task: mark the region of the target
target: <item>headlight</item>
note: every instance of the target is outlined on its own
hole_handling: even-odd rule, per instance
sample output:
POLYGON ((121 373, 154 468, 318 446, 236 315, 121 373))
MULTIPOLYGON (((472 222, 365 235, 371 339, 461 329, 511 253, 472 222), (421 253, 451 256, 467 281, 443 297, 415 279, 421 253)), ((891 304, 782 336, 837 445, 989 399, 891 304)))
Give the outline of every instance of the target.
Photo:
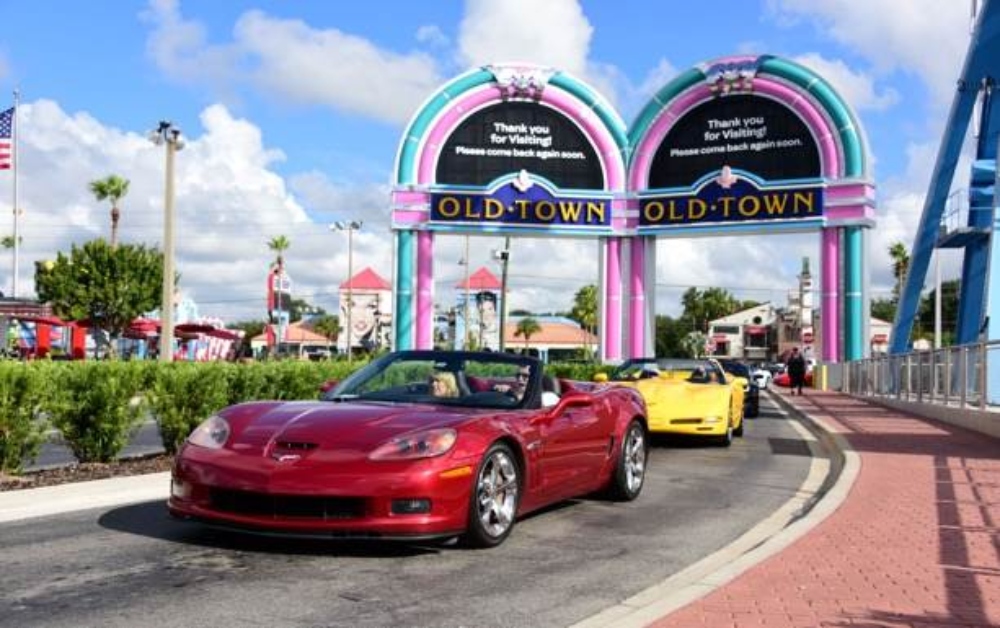
POLYGON ((201 424, 189 435, 187 440, 191 444, 211 449, 220 449, 226 442, 230 434, 230 427, 227 421, 219 416, 212 416, 201 424))
POLYGON ((392 439, 377 447, 368 457, 373 460, 410 460, 438 456, 447 453, 453 446, 457 438, 456 430, 445 428, 412 433, 392 439))

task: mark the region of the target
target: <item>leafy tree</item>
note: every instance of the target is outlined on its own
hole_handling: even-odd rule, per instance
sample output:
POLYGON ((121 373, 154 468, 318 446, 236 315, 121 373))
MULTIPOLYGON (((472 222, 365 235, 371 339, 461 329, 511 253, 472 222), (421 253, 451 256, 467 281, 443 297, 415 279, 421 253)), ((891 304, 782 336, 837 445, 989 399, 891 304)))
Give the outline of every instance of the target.
POLYGON ((332 342, 337 342, 340 326, 338 316, 329 314, 324 312, 319 315, 313 323, 313 327, 316 332, 322 334, 332 342))
POLYGON ((115 248, 117 244, 117 233, 120 216, 119 201, 127 194, 130 182, 122 177, 112 174, 103 179, 93 180, 89 185, 90 190, 99 202, 110 198, 111 204, 111 219, 112 225, 110 243, 111 248, 115 248))
MULTIPOLYGON (((941 289, 942 346, 947 346, 953 344, 959 315, 958 309, 960 290, 960 279, 955 279, 942 282, 941 289)), ((932 335, 935 328, 935 288, 922 298, 919 309, 915 327, 916 331, 914 337, 930 337, 921 330, 929 330, 932 335)))
POLYGON ((265 323, 262 321, 250 320, 252 321, 239 321, 228 325, 228 329, 240 330, 244 332, 237 356, 247 356, 252 355, 251 348, 251 342, 254 337, 263 333, 265 328, 265 323))
POLYGON ((522 319, 518 322, 514 336, 517 337, 524 337, 525 343, 525 350, 527 350, 529 345, 530 337, 542 331, 542 329, 538 321, 531 317, 527 317, 522 319))
POLYGON ((530 316, 534 313, 529 310, 523 309, 514 309, 508 313, 512 316, 530 316))
POLYGON ((307 315, 325 315, 326 311, 322 308, 312 305, 303 299, 289 298, 286 309, 289 311, 289 318, 290 322, 296 322, 301 320, 307 315))
POLYGON ((890 322, 894 321, 897 305, 895 299, 872 299, 870 306, 870 313, 873 317, 890 322))
POLYGON ((702 332, 707 331, 709 321, 731 314, 740 310, 742 304, 726 290, 714 287, 701 291, 692 286, 682 296, 682 303, 684 310, 682 318, 688 325, 689 329, 702 332))
MULTIPOLYGON (((0 237, 0 247, 7 249, 13 249, 15 245, 15 239, 13 235, 7 235, 0 237)), ((23 243, 23 238, 18 236, 17 243, 23 243)))
POLYGON ((689 329, 682 320, 663 315, 657 315, 655 321, 655 350, 657 356, 670 357, 674 357, 682 355, 682 341, 684 336, 689 329))
POLYGON ((695 358, 703 357, 706 353, 706 347, 707 335, 699 331, 691 331, 685 335, 681 342, 681 349, 688 357, 695 358))
POLYGON ((35 285, 40 300, 50 303, 58 316, 70 320, 89 320, 92 326, 107 331, 113 339, 117 339, 137 316, 161 306, 163 258, 161 251, 140 245, 126 245, 113 248, 101 238, 78 246, 74 245, 69 255, 60 252, 55 261, 36 264, 35 285))

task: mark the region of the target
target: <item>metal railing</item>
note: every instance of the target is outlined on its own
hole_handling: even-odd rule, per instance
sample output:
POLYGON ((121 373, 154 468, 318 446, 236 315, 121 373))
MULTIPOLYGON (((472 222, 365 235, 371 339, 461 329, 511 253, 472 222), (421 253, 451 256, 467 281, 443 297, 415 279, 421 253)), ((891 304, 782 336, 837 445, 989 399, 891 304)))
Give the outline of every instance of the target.
POLYGON ((883 355, 844 364, 842 388, 844 392, 862 396, 884 397, 913 402, 943 405, 983 410, 995 410, 1000 408, 996 400, 990 400, 987 385, 990 372, 989 363, 993 363, 995 374, 1000 375, 1000 341, 991 341, 932 350, 895 355, 883 355))

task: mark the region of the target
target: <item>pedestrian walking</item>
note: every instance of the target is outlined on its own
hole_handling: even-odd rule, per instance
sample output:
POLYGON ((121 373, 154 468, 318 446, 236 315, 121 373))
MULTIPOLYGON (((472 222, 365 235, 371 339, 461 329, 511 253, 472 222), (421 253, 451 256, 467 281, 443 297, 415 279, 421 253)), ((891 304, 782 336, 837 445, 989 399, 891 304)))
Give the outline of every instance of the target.
POLYGON ((791 391, 793 395, 797 393, 801 396, 806 373, 806 362, 797 347, 793 347, 785 368, 789 374, 791 391))

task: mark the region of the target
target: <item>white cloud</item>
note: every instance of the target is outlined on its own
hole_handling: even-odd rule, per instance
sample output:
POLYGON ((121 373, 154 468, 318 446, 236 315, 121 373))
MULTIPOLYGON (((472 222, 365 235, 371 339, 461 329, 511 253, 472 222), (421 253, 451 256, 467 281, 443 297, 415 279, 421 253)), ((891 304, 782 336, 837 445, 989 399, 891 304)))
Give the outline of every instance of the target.
POLYGON ((198 22, 184 19, 180 12, 179 0, 150 0, 148 9, 141 15, 142 19, 153 26, 146 43, 146 51, 158 68, 174 81, 205 86, 217 93, 227 93, 239 79, 238 65, 239 52, 229 45, 209 45, 205 27, 198 22))
POLYGON ((317 30, 298 20, 278 20, 258 11, 252 11, 242 15, 234 29, 239 47, 255 61, 254 80, 266 91, 274 92, 302 103, 318 103, 389 122, 402 123, 409 119, 422 101, 442 82, 433 59, 424 53, 399 54, 378 47, 366 39, 333 29, 317 30))
POLYGON ((496 62, 527 62, 554 67, 582 77, 587 69, 587 60, 593 28, 576 0, 547 0, 543 3, 532 0, 467 0, 465 14, 461 24, 458 40, 460 61, 467 66, 476 66, 496 62))
MULTIPOLYGON (((272 167, 283 158, 282 152, 265 147, 261 131, 249 121, 235 118, 223 106, 205 108, 201 116, 202 129, 189 129, 187 146, 176 155, 175 180, 176 263, 182 291, 201 305, 201 313, 230 319, 263 317, 265 274, 273 255, 265 245, 274 235, 286 235, 293 245, 286 255, 298 294, 330 310, 335 306, 335 283, 343 280, 347 254, 323 223, 314 222, 272 167)), ((113 172, 130 180, 130 191, 121 203, 120 241, 162 246, 165 155, 143 135, 109 127, 85 113, 68 114, 52 101, 24 102, 20 111, 19 205, 23 208, 20 280, 22 296, 33 293, 33 261, 51 258, 77 244, 109 234, 109 205, 95 200, 87 188, 89 182, 113 172)), ((0 178, 0 212, 10 216, 11 177, 0 178)), ((9 278, 13 262, 11 254, 0 255, 0 277, 9 278)), ((359 238, 362 247, 383 251, 389 236, 379 235, 386 241, 377 246, 367 235, 359 238)), ((389 264, 370 254, 367 259, 380 262, 380 272, 390 271, 389 264)))
POLYGON ((884 89, 881 93, 877 93, 874 79, 866 73, 855 71, 841 60, 831 60, 815 53, 798 56, 794 60, 811 69, 828 81, 846 102, 850 103, 857 110, 885 110, 896 104, 899 99, 898 93, 890 88, 884 89))
POLYGON ((183 19, 176 0, 151 0, 145 19, 154 25, 147 42, 147 49, 158 67, 173 80, 206 86, 217 95, 224 95, 248 82, 275 98, 307 105, 316 104, 397 124, 403 124, 424 99, 442 82, 433 58, 421 52, 401 54, 381 48, 366 39, 334 29, 315 29, 300 20, 274 18, 256 9, 243 14, 234 25, 232 41, 224 44, 209 44, 204 26, 196 21, 183 19))
POLYGON ((438 25, 423 25, 418 28, 416 34, 416 39, 419 43, 426 44, 435 47, 444 47, 451 42, 438 25))
POLYGON ((967 2, 942 2, 938 0, 869 0, 863 3, 852 0, 770 0, 769 6, 778 20, 787 23, 802 19, 810 19, 821 33, 855 50, 869 59, 879 73, 885 73, 897 70, 915 74, 926 84, 940 107, 950 101, 969 40, 969 12, 967 2))

